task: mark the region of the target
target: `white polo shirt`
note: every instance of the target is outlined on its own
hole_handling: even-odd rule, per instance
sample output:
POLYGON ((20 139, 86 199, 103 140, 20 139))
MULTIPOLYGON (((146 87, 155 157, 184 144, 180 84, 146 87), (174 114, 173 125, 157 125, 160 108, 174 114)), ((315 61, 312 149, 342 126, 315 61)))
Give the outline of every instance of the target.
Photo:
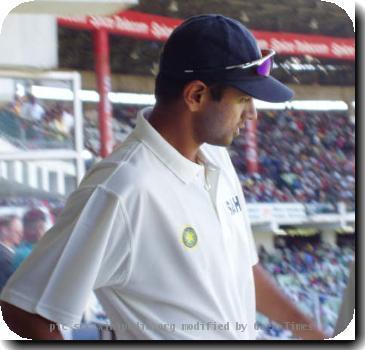
POLYGON ((91 292, 94 291, 110 320, 118 339, 256 339, 255 325, 256 307, 252 267, 258 260, 247 213, 246 205, 238 178, 225 148, 203 144, 198 155, 204 166, 194 163, 183 156, 164 139, 145 119, 151 110, 146 109, 139 113, 136 127, 120 148, 92 168, 85 177, 77 190, 71 194, 59 219, 39 242, 29 257, 11 277, 1 295, 1 299, 58 323, 77 328, 91 292))

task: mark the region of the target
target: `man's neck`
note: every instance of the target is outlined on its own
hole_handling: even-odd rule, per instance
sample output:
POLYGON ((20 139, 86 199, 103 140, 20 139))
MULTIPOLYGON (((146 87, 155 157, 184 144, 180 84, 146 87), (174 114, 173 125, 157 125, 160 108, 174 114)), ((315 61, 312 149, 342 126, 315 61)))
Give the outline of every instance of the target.
POLYGON ((152 111, 148 121, 159 134, 182 155, 193 162, 197 163, 197 155, 200 145, 194 139, 194 137, 191 119, 187 114, 182 113, 176 109, 172 108, 167 108, 155 107, 152 111))

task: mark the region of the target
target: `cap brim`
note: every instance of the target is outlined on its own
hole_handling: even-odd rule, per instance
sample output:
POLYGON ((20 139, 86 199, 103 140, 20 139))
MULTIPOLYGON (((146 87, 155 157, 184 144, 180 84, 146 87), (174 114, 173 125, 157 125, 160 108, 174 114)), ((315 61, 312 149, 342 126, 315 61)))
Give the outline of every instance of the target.
POLYGON ((224 83, 241 91, 257 99, 269 102, 284 102, 289 100, 293 98, 294 94, 293 90, 290 89, 279 81, 274 78, 270 76, 266 77, 262 77, 260 76, 253 79, 249 79, 230 81, 224 81, 224 83))

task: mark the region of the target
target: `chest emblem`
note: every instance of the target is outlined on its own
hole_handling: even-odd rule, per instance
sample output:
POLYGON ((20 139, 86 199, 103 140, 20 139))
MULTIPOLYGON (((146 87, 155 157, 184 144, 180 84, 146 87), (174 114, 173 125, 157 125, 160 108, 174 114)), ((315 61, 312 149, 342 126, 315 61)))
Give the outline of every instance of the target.
POLYGON ((238 196, 235 196, 226 201, 227 208, 228 208, 231 214, 232 215, 233 215, 241 211, 242 211, 238 196))
POLYGON ((189 248, 194 248, 192 247, 196 246, 198 239, 197 235, 195 231, 192 227, 189 226, 185 228, 182 235, 182 240, 184 245, 189 248))

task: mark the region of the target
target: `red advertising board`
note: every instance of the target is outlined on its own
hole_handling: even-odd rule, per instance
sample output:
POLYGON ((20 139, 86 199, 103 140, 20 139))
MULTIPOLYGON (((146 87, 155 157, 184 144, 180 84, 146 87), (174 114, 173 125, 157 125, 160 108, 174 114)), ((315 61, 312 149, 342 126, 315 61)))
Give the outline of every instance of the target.
POLYGON ((179 25, 182 21, 181 19, 171 18, 147 14, 131 11, 125 11, 108 17, 94 16, 62 17, 58 17, 58 24, 78 29, 86 29, 90 30, 102 28, 106 29, 111 33, 135 37, 137 38, 155 40, 165 41, 175 27, 179 25))
MULTIPOLYGON (((110 33, 124 35, 144 39, 165 41, 175 27, 181 23, 181 19, 167 17, 147 14, 133 11, 125 11, 108 17, 94 16, 58 17, 58 21, 59 25, 65 26, 77 29, 83 29, 92 30, 104 28, 110 33)), ((355 60, 355 40, 351 38, 343 38, 276 32, 252 31, 262 49, 267 48, 273 48, 278 54, 287 55, 309 55, 317 57, 321 57, 350 60, 355 60)))
POLYGON ((297 34, 293 33, 279 33, 273 32, 253 31, 253 32, 261 49, 272 48, 278 53, 284 55, 309 55, 317 57, 322 57, 338 59, 355 60, 355 43, 354 39, 321 36, 297 34))

